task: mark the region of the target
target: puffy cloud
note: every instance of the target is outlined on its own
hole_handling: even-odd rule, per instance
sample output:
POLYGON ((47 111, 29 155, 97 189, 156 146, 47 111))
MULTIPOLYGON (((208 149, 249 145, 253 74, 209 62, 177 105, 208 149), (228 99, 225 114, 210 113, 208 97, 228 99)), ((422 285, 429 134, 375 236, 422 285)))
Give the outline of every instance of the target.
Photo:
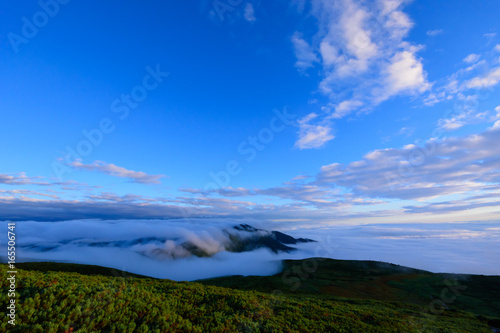
POLYGON ((352 99, 351 100, 347 100, 340 102, 336 107, 335 105, 335 110, 330 117, 334 118, 339 119, 344 117, 349 114, 353 111, 359 109, 363 104, 364 103, 358 100, 352 99))
POLYGON ((372 32, 366 28, 367 21, 371 18, 371 13, 367 10, 353 1, 345 0, 340 3, 335 3, 327 1, 314 1, 314 13, 319 18, 320 31, 326 31, 325 35, 321 37, 321 41, 319 45, 319 51, 322 56, 325 74, 325 79, 321 82, 320 87, 324 92, 331 92, 332 89, 331 82, 339 79, 343 79, 364 73, 368 69, 371 59, 379 55, 379 50, 377 45, 372 40, 372 32))
POLYGON ((358 80, 374 79, 375 83, 381 83, 379 79, 386 66, 384 60, 400 53, 402 49, 416 51, 410 44, 402 42, 413 25, 409 17, 399 9, 405 1, 378 1, 370 6, 353 0, 345 0, 338 2, 332 2, 324 0, 315 0, 313 13, 319 18, 319 51, 322 56, 325 74, 325 78, 319 86, 323 91, 329 93, 337 86, 337 80, 352 76, 358 80))
POLYGON ((429 89, 430 85, 427 81, 425 72, 422 64, 420 60, 416 58, 415 54, 409 50, 405 50, 394 55, 390 62, 384 71, 385 77, 385 83, 382 88, 375 88, 373 92, 377 92, 375 99, 378 102, 385 100, 395 95, 405 92, 411 94, 418 93, 422 93, 429 89))
POLYGON ((314 41, 312 45, 306 43, 303 36, 298 34, 294 35, 297 44, 296 49, 305 50, 299 54, 296 50, 298 68, 304 70, 318 61, 316 54, 321 55, 322 75, 319 90, 329 96, 329 102, 321 108, 325 114, 322 119, 315 120, 320 123, 316 125, 304 122, 301 126, 296 144, 301 149, 322 147, 326 138, 333 139, 331 132, 331 124, 322 120, 339 119, 357 111, 365 112, 382 102, 396 95, 415 95, 424 93, 431 87, 421 60, 416 53, 422 48, 404 41, 413 25, 413 21, 401 10, 408 1, 388 0, 381 0, 369 3, 353 0, 330 1, 326 0, 313 0, 311 12, 318 21, 318 32, 309 39, 314 41))
POLYGON ((118 177, 131 179, 133 183, 150 184, 159 184, 161 183, 160 179, 166 176, 164 175, 150 175, 143 172, 139 172, 132 170, 128 170, 122 167, 111 164, 106 163, 102 161, 95 161, 91 164, 84 164, 79 161, 75 161, 68 165, 77 170, 97 171, 108 175, 118 177))

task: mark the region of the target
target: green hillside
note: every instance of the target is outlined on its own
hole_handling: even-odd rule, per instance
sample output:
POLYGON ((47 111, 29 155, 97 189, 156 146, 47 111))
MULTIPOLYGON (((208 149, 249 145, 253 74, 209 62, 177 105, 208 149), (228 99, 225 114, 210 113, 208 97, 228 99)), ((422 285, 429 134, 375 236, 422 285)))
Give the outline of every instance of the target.
MULTIPOLYGON (((27 269, 17 269, 17 319, 14 327, 2 319, 0 332, 217 332, 491 332, 490 326, 492 318, 454 309, 446 310, 439 314, 432 313, 427 306, 402 302, 339 298, 321 290, 323 269, 318 266, 317 275, 302 279, 301 286, 294 291, 287 286, 280 295, 252 290, 240 290, 208 285, 218 283, 245 282, 244 289, 274 289, 274 285, 268 286, 266 281, 256 277, 236 277, 203 281, 206 284, 134 277, 123 272, 92 266, 83 266, 68 264, 55 264, 34 263, 20 265, 27 269)), ((8 283, 3 278, 0 303, 1 317, 6 318, 8 283)), ((2 273, 6 277, 7 265, 0 265, 2 273)), ((276 283, 278 276, 267 277, 276 283)))
POLYGON ((271 292, 275 289, 287 295, 300 295, 318 297, 340 297, 362 299, 373 299, 385 301, 400 301, 424 306, 432 303, 434 308, 445 308, 444 304, 450 309, 462 310, 489 316, 500 317, 500 276, 467 275, 461 274, 439 274, 381 262, 369 261, 338 260, 319 258, 310 258, 305 260, 285 260, 282 273, 271 276, 255 276, 245 277, 239 276, 223 277, 198 281, 204 284, 227 287, 243 290, 256 290, 264 292, 271 292))

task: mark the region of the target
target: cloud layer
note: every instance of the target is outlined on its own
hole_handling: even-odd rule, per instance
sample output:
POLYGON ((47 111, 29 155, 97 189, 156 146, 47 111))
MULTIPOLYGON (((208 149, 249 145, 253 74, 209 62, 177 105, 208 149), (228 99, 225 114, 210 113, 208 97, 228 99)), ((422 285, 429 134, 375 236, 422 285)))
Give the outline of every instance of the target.
POLYGON ((314 177, 298 176, 280 185, 266 188, 225 187, 208 190, 192 188, 180 189, 178 196, 156 197, 133 194, 120 195, 110 192, 99 192, 100 188, 78 183, 52 183, 39 178, 31 178, 23 174, 4 176, 4 184, 9 187, 19 183, 25 186, 35 186, 40 190, 26 189, 0 189, 0 219, 21 221, 25 220, 54 221, 95 218, 106 219, 163 219, 212 217, 257 220, 298 219, 312 223, 324 223, 376 217, 385 219, 403 217, 416 221, 432 213, 435 219, 449 218, 445 215, 462 211, 470 212, 475 210, 473 219, 484 219, 489 214, 498 212, 500 193, 500 152, 498 144, 500 140, 500 120, 492 126, 482 133, 467 136, 431 139, 423 145, 407 145, 401 148, 390 148, 371 151, 361 159, 347 164, 333 163, 322 166, 314 177), (74 192, 80 196, 68 199, 74 192))
MULTIPOLYGON (((179 280, 190 280, 227 275, 269 275, 278 273, 281 268, 280 259, 300 259, 318 256, 337 259, 374 260, 384 261, 437 272, 446 272, 484 274, 500 274, 497 263, 500 259, 500 252, 497 245, 500 240, 500 229, 496 223, 405 224, 350 226, 329 226, 298 230, 287 230, 286 223, 281 230, 295 237, 306 237, 316 239, 320 243, 306 243, 298 245, 299 251, 277 255, 264 249, 241 253, 230 253, 222 250, 210 258, 191 257, 175 259, 164 257, 152 257, 141 254, 144 250, 161 249, 165 250, 182 241, 189 240, 197 242, 203 246, 220 247, 224 237, 222 229, 237 224, 229 220, 225 221, 206 219, 198 222, 145 220, 101 221, 94 220, 53 222, 20 222, 16 224, 18 248, 17 258, 19 262, 36 260, 69 262, 107 266, 149 276, 179 280), (143 244, 132 241, 139 239, 170 239, 143 244), (120 246, 101 245, 116 241, 120 246)), ((276 224, 261 224, 257 227, 274 228, 276 224)), ((6 240, 0 240, 0 248, 7 247, 6 240)))
MULTIPOLYGON (((21 222, 16 224, 16 231, 20 235, 17 240, 17 261, 54 261, 101 265, 111 267, 149 276, 179 280, 190 280, 227 275, 270 275, 279 272, 281 265, 279 261, 284 258, 302 258, 312 255, 311 251, 301 251, 291 254, 275 254, 265 249, 260 249, 249 252, 231 253, 223 249, 228 236, 222 231, 237 224, 226 221, 208 220, 198 222, 145 220, 106 221, 86 220, 80 221, 46 222, 21 222), (215 256, 208 258, 202 258, 184 255, 178 245, 186 241, 193 243, 202 248, 212 252, 215 256), (164 255, 148 255, 160 251, 164 255)), ((2 240, 0 247, 4 248, 8 245, 2 240)), ((239 233, 234 229, 232 233, 239 233)))

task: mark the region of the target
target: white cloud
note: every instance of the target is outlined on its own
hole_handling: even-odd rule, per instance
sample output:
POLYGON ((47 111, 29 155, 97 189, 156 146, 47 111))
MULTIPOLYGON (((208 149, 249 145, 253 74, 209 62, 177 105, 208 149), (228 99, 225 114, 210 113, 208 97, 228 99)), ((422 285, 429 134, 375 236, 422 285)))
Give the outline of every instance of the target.
POLYGON ((496 109, 493 111, 488 110, 484 111, 480 111, 477 107, 478 103, 476 95, 464 96, 460 95, 459 99, 463 100, 463 105, 459 112, 454 113, 451 117, 447 118, 443 118, 438 121, 438 126, 442 129, 446 131, 450 131, 458 129, 466 125, 485 123, 493 123, 500 119, 500 112, 496 109))
POLYGON ((300 149, 321 148, 327 142, 335 138, 331 133, 331 128, 327 126, 321 125, 313 125, 309 123, 313 120, 318 117, 316 113, 312 113, 298 121, 299 125, 299 139, 296 141, 295 146, 300 149))
POLYGON ((500 141, 500 128, 493 127, 483 133, 459 138, 449 138, 440 142, 431 140, 423 147, 411 145, 399 149, 393 148, 376 150, 366 154, 362 160, 345 165, 335 163, 322 167, 314 184, 324 186, 339 186, 351 189, 357 194, 372 197, 396 198, 405 200, 412 199, 428 199, 441 196, 456 194, 469 194, 475 191, 483 191, 497 188, 500 183, 500 146, 496 143, 500 141))
MULTIPOLYGON (((364 9, 350 1, 345 1, 346 7, 340 18, 340 25, 344 40, 344 48, 351 56, 351 60, 355 61, 359 67, 358 71, 364 71, 368 66, 367 61, 371 58, 376 56, 378 52, 377 45, 372 40, 370 31, 364 28, 365 23, 370 14, 364 9)), ((340 73, 348 75, 356 69, 349 69, 349 71, 340 73)), ((326 37, 326 38, 331 40, 331 35, 326 37)), ((352 65, 355 62, 351 62, 352 65)))
POLYGON ((294 47, 295 53, 297 60, 295 65, 298 69, 303 71, 309 68, 314 66, 314 63, 318 61, 318 59, 316 55, 313 51, 311 47, 302 37, 300 33, 296 32, 292 37, 292 42, 294 47))
POLYGON ((338 104, 335 108, 335 110, 333 114, 332 113, 332 118, 336 118, 339 119, 344 117, 352 112, 352 111, 357 109, 363 105, 362 101, 356 100, 345 100, 338 104))
POLYGON ((354 260, 377 260, 437 272, 447 272, 471 274, 500 274, 500 269, 496 263, 500 261, 500 255, 496 245, 500 240, 500 234, 497 228, 498 222, 486 223, 437 223, 405 223, 385 224, 378 222, 367 225, 353 226, 324 226, 307 230, 301 230, 290 234, 295 237, 306 237, 318 239, 323 247, 330 250, 332 256, 337 259, 354 260))
POLYGON ((245 7, 244 13, 244 17, 248 22, 252 22, 256 21, 255 13, 254 12, 254 8, 252 4, 251 3, 247 3, 245 7))
POLYGON ((300 126, 299 137, 296 143, 296 147, 303 149, 319 148, 323 147, 325 143, 334 139, 334 135, 331 134, 331 128, 326 126, 316 125, 303 124, 300 126))
POLYGON ((443 34, 443 30, 441 29, 436 29, 434 30, 430 30, 426 32, 427 35, 433 37, 438 35, 443 34))
POLYGON ((329 42, 323 41, 320 45, 320 53, 322 57, 324 66, 329 66, 335 64, 339 59, 339 54, 338 49, 330 44, 329 42))
MULTIPOLYGON (((231 228, 235 223, 213 219, 204 219, 196 222, 184 220, 175 221, 155 220, 122 220, 108 221, 104 220, 64 221, 59 223, 25 222, 16 225, 23 237, 19 239, 20 259, 27 260, 61 261, 106 266, 148 276, 178 280, 190 280, 227 275, 270 275, 280 272, 281 266, 278 260, 311 258, 319 253, 325 257, 348 260, 377 260, 437 272, 480 274, 500 274, 498 245, 500 238, 498 223, 400 223, 392 224, 372 223, 368 225, 326 225, 313 227, 303 222, 264 223, 257 228, 278 229, 296 238, 302 237, 317 240, 319 243, 307 243, 297 246, 298 252, 277 254, 264 250, 239 253, 220 252, 211 258, 189 258, 170 260, 163 260, 144 256, 137 252, 145 249, 165 251, 177 241, 189 240, 205 246, 216 247, 224 242, 223 228, 231 228), (130 245, 131 241, 140 239, 152 241, 148 244, 130 245), (91 242, 109 242, 110 246, 94 247, 91 242), (111 246, 115 242, 123 246, 111 246)), ((1 239, 0 246, 6 246, 5 240, 1 239)), ((6 221, 0 225, 6 228, 6 221)))
MULTIPOLYGON (((361 2, 353 0, 330 1, 326 0, 313 0, 311 12, 318 20, 318 33, 306 39, 314 41, 311 45, 305 41, 303 35, 294 35, 297 60, 296 66, 301 70, 312 66, 316 62, 321 61, 323 75, 318 89, 324 94, 329 96, 329 102, 322 108, 324 120, 335 118, 339 119, 357 111, 368 111, 380 103, 396 95, 414 95, 425 93, 430 87, 421 59, 416 54, 422 48, 404 41, 414 23, 401 9, 408 1, 392 0, 379 0, 375 2, 361 2), (316 53, 321 56, 319 61, 316 53)), ((320 126, 315 128, 305 125, 299 135, 297 146, 318 148, 322 140, 318 140, 318 144, 309 145, 304 142, 313 142, 315 137, 330 137, 329 124, 323 121, 320 126)))
POLYGON ((463 66, 455 72, 446 77, 439 83, 432 85, 432 89, 424 101, 426 105, 433 105, 439 102, 455 100, 456 105, 468 104, 463 97, 470 98, 475 95, 465 96, 468 94, 480 94, 484 97, 492 93, 492 87, 496 85, 500 82, 500 70, 498 56, 489 51, 482 54, 472 53, 463 59, 463 66))
POLYGON ((407 137, 409 137, 414 134, 415 128, 402 127, 398 132, 397 135, 403 135, 407 137))
POLYGON ((0 174, 0 184, 15 185, 27 185, 31 184, 42 185, 47 185, 48 183, 39 181, 40 177, 28 177, 25 172, 19 172, 21 173, 11 174, 0 174))
POLYGON ((463 61, 470 64, 475 63, 480 59, 480 55, 476 54, 469 54, 468 56, 463 59, 463 61))
POLYGON ((56 195, 42 192, 37 192, 35 191, 18 189, 12 190, 4 190, 0 189, 0 194, 2 194, 2 198, 6 198, 5 195, 10 195, 10 197, 6 197, 10 199, 20 195, 24 196, 25 195, 38 196, 49 197, 55 199, 60 198, 56 195))
POLYGON ((485 75, 481 77, 477 77, 470 80, 465 83, 465 87, 470 88, 468 89, 479 88, 486 88, 494 86, 498 83, 500 82, 500 67, 498 67, 493 69, 485 75))
POLYGON ((494 47, 494 51, 499 52, 500 52, 500 44, 498 44, 494 47))
POLYGON ((388 15, 388 19, 385 25, 387 28, 392 30, 392 38, 398 40, 405 37, 410 29, 413 27, 413 23, 407 15, 401 11, 393 10, 388 15))
POLYGON ((76 161, 68 165, 73 168, 79 170, 96 171, 112 176, 131 179, 133 183, 152 184, 157 184, 161 183, 160 179, 166 176, 162 175, 150 175, 143 172, 139 172, 132 170, 128 170, 122 167, 117 166, 113 164, 109 164, 102 161, 95 161, 91 164, 84 164, 80 161, 76 161))
MULTIPOLYGON (((178 280, 190 280, 227 275, 269 275, 278 273, 282 264, 277 260, 286 258, 302 258, 312 255, 308 252, 285 253, 275 254, 264 249, 240 253, 231 253, 225 250, 225 245, 230 243, 229 234, 245 237, 244 233, 231 228, 239 223, 213 219, 206 219, 201 221, 193 222, 185 220, 170 221, 160 220, 103 220, 82 220, 55 222, 35 222, 25 221, 16 227, 24 235, 22 241, 18 244, 24 260, 46 260, 98 265, 115 268, 158 278, 166 278, 178 280), (203 258, 193 257, 174 259, 168 259, 168 253, 181 257, 187 251, 178 245, 184 242, 189 242, 210 253, 215 253, 212 258, 203 258), (144 254, 156 253, 167 254, 163 257, 144 254), (91 243, 103 243, 97 247, 91 243)), ((0 241, 1 246, 7 243, 0 241)))
POLYGON ((378 91, 378 96, 374 97, 376 101, 382 101, 400 93, 405 92, 412 94, 415 93, 422 93, 429 89, 430 85, 427 81, 425 72, 421 61, 417 59, 414 53, 408 50, 401 52, 394 55, 390 63, 385 70, 386 77, 386 81, 382 89, 377 88, 373 91, 378 91))
POLYGON ((325 79, 320 85, 325 92, 330 91, 329 81, 340 78, 345 78, 365 72, 368 68, 370 59, 376 57, 379 53, 378 47, 372 40, 371 31, 365 28, 366 23, 371 17, 371 13, 367 10, 350 0, 346 0, 340 5, 323 0, 315 2, 316 14, 320 20, 320 30, 327 30, 327 34, 323 36, 319 45, 319 51, 322 55, 324 67, 329 67, 325 79), (343 55, 338 55, 340 51, 343 55))

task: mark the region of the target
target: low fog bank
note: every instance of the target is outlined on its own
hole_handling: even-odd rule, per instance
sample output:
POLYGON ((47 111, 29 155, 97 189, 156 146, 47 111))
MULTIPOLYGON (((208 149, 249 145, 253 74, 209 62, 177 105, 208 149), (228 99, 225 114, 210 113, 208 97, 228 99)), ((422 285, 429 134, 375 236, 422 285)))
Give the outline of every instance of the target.
MULTIPOLYGON (((228 275, 271 275, 280 272, 282 259, 302 259, 312 257, 325 257, 337 259, 376 260, 437 272, 496 275, 500 275, 500 228, 498 223, 381 224, 350 226, 327 226, 310 229, 296 227, 287 231, 286 225, 269 222, 249 223, 256 227, 271 230, 279 230, 296 238, 310 238, 319 242, 294 244, 295 251, 274 253, 268 249, 262 248, 246 252, 236 253, 227 251, 229 234, 244 238, 247 232, 231 229, 240 222, 207 219, 194 221, 136 220, 102 221, 90 220, 55 222, 16 222, 17 248, 17 261, 56 261, 98 265, 115 268, 153 277, 177 280, 193 280, 228 275), (198 257, 185 252, 185 247, 179 246, 187 241, 203 249, 211 257, 198 257)), ((0 244, 6 254, 6 239, 1 239, 0 244)), ((7 229, 6 222, 1 222, 3 228, 7 229)))
POLYGON ((310 229, 301 229, 288 230, 284 227, 279 229, 294 237, 298 236, 316 239, 322 247, 320 253, 335 259, 358 260, 373 260, 387 262, 438 273, 452 273, 494 275, 500 275, 500 222, 444 223, 412 223, 390 224, 377 224, 350 226, 328 226, 310 229))
MULTIPOLYGON (((283 252, 275 253, 266 248, 260 248, 245 252, 229 252, 228 248, 234 245, 234 240, 243 240, 252 236, 269 234, 265 231, 246 232, 233 229, 238 223, 227 221, 200 221, 196 222, 180 221, 145 220, 102 221, 96 220, 81 220, 57 222, 38 222, 28 221, 16 223, 17 247, 16 262, 37 261, 51 261, 98 265, 119 269, 147 276, 177 280, 192 280, 229 275, 272 275, 281 271, 281 260, 288 258, 302 259, 312 256, 311 244, 295 244, 291 247, 298 249, 290 253, 283 252)), ((0 246, 6 249, 6 243, 2 240, 0 246)))

